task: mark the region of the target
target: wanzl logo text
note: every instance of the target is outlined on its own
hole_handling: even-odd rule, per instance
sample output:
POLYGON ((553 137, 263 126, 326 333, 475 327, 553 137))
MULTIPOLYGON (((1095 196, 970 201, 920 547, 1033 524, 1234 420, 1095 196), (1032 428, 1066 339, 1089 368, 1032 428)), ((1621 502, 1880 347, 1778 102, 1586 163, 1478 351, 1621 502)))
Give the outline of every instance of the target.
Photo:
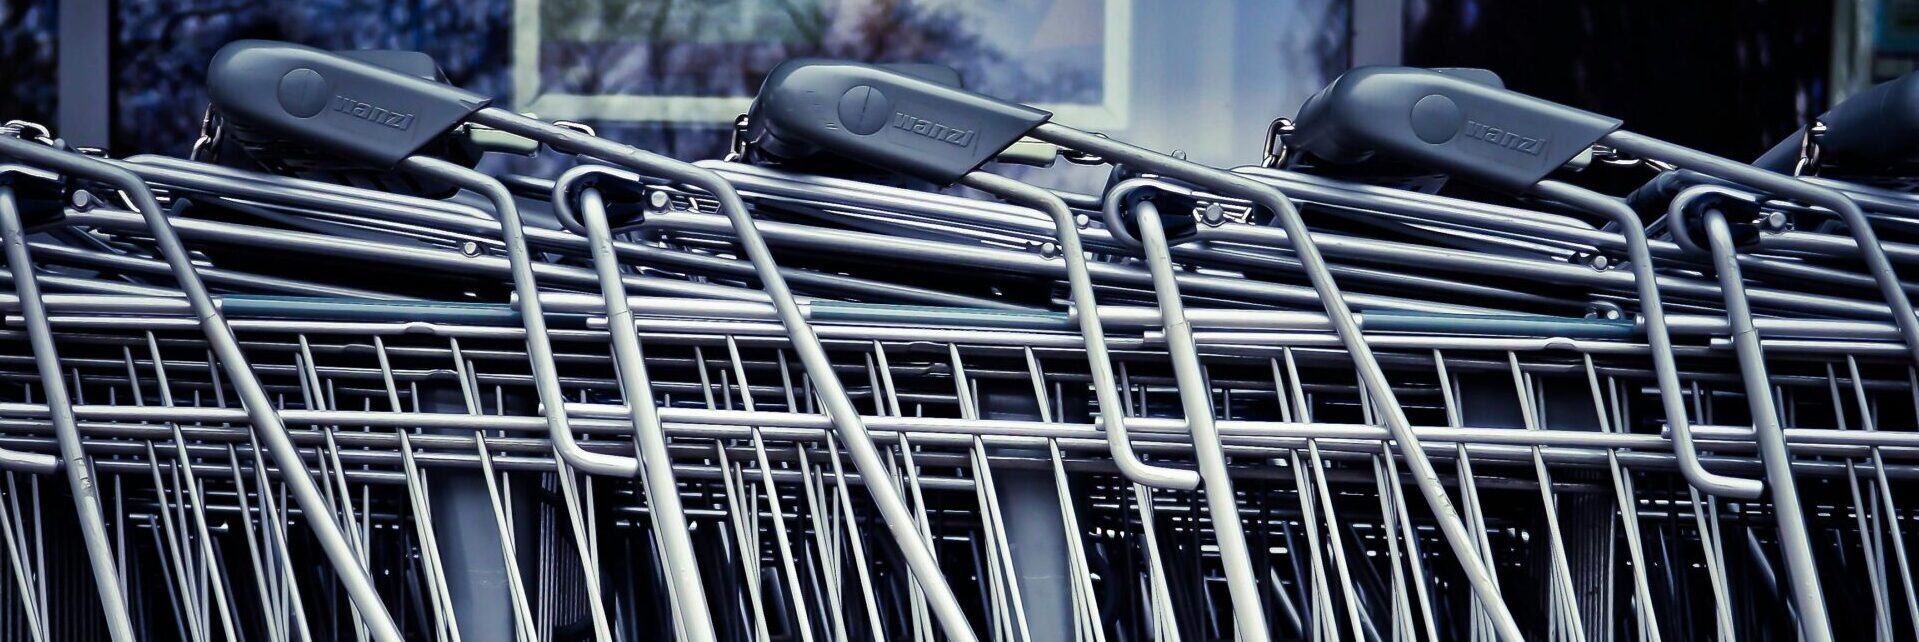
POLYGON ((951 127, 901 112, 896 112, 892 125, 896 128, 960 147, 969 146, 976 134, 976 130, 968 130, 951 127))
POLYGON ((1493 144, 1499 147, 1530 155, 1540 155, 1546 140, 1521 135, 1511 131, 1489 126, 1469 119, 1466 126, 1465 135, 1470 138, 1493 144))
POLYGON ((333 110, 397 130, 407 130, 414 120, 415 114, 402 113, 379 107, 344 96, 336 96, 333 102, 333 110))

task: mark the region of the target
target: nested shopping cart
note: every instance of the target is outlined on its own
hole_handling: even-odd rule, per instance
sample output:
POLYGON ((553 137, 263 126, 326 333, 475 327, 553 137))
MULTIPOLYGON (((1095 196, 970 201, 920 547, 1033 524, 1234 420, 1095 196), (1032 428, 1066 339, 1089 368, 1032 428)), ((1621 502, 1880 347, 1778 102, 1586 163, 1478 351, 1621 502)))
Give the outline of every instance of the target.
POLYGON ((685 163, 502 109, 441 81, 428 58, 404 52, 332 52, 254 40, 228 46, 211 65, 208 128, 191 158, 108 158, 68 148, 44 127, 14 122, 0 139, 0 225, 8 262, 0 308, 1 627, 10 639, 739 640, 1442 640, 1911 639, 1919 622, 1908 549, 1919 414, 1908 284, 1915 202, 1897 187, 1898 165, 1858 174, 1857 121, 1829 116, 1792 147, 1805 162, 1736 164, 1618 130, 1618 121, 1517 95, 1483 72, 1376 68, 1348 72, 1271 133, 1267 163, 1214 169, 1058 124, 1044 111, 979 95, 928 69, 800 59, 776 68, 737 129, 729 158, 685 163), (1581 165, 1648 166, 1648 186, 1626 199, 1577 187, 1581 165), (557 176, 490 175, 473 169, 484 153, 575 156, 557 176), (1099 194, 1061 192, 1015 166, 1059 163, 1111 174, 1099 194), (1408 189, 1454 181, 1480 190, 1408 189))

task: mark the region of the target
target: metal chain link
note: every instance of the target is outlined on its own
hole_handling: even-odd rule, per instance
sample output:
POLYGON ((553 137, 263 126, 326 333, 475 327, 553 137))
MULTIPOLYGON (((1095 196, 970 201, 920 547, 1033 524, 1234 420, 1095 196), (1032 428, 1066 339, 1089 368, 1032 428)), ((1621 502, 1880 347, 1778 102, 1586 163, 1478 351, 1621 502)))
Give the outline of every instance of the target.
POLYGON ((1286 160, 1290 151, 1282 138, 1296 131, 1294 123, 1290 118, 1280 117, 1272 121, 1266 131, 1261 166, 1267 168, 1276 168, 1286 160))
POLYGON ((1818 141, 1824 134, 1827 129, 1824 123, 1815 120, 1804 132, 1801 137, 1798 159, 1792 172, 1792 176, 1816 176, 1818 172, 1820 159, 1820 148, 1818 141))
POLYGON ((218 149, 223 140, 223 120, 210 104, 203 113, 199 137, 194 142, 188 157, 189 160, 200 162, 217 162, 218 149))

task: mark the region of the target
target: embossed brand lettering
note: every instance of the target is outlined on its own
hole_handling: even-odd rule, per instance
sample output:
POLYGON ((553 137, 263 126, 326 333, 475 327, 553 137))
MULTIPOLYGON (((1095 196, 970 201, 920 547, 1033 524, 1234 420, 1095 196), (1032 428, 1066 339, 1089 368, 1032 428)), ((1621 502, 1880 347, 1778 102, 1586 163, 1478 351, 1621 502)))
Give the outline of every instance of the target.
POLYGON ((1529 137, 1510 131, 1469 120, 1464 133, 1469 138, 1475 139, 1507 149, 1530 155, 1538 156, 1543 150, 1545 139, 1529 137))
POLYGON ((333 102, 333 110, 381 125, 400 130, 407 130, 415 119, 413 114, 396 112, 343 96, 336 96, 333 102))
POLYGON ((952 127, 897 111, 891 126, 960 147, 970 146, 977 130, 969 130, 952 127))

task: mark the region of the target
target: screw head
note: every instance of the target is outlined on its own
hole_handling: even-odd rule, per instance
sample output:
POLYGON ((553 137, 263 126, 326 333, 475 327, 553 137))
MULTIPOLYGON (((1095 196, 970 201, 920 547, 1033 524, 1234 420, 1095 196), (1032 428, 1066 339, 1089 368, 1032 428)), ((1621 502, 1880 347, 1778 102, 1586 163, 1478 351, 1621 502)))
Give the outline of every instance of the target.
POLYGON ((858 135, 869 135, 881 130, 895 112, 889 98, 878 89, 865 85, 858 85, 847 90, 840 99, 838 105, 838 114, 842 125, 848 132, 858 135))
POLYGON ((277 96, 279 104, 286 113, 296 118, 310 118, 320 113, 331 101, 334 94, 331 82, 321 74, 313 69, 303 67, 290 70, 282 76, 277 87, 277 96))
POLYGON ((466 241, 461 244, 460 249, 461 253, 469 258, 479 256, 481 249, 477 242, 471 241, 466 241))
POLYGON ((1776 231, 1784 230, 1788 223, 1788 217, 1782 212, 1775 211, 1766 214, 1763 219, 1762 224, 1766 229, 1776 231))
POLYGON ((1218 226, 1224 224, 1226 220, 1225 214, 1223 208, 1217 203, 1209 203, 1204 208, 1201 215, 1201 220, 1206 224, 1210 226, 1218 226))

